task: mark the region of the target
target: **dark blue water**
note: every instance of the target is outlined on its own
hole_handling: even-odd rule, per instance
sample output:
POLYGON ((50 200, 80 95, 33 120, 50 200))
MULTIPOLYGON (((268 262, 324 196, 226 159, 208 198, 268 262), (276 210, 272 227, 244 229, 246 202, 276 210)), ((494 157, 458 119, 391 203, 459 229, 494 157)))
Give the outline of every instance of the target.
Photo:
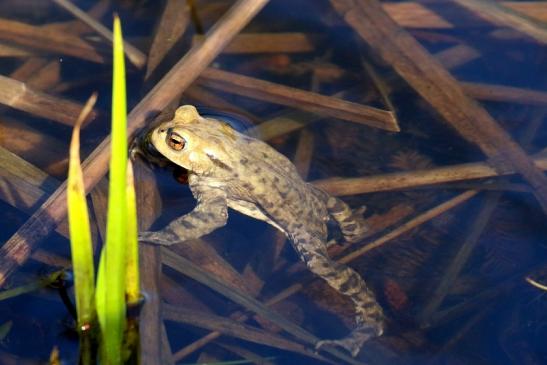
MULTIPOLYGON (((385 335, 366 343, 356 361, 379 364, 547 364, 544 340, 547 336, 546 297, 545 292, 524 280, 546 284, 545 215, 526 180, 515 174, 504 177, 454 181, 441 184, 348 195, 342 198, 353 207, 365 206, 374 234, 360 243, 344 247, 341 256, 379 239, 421 214, 469 190, 478 189, 478 195, 392 239, 350 263, 373 289, 388 318, 385 335)), ((325 95, 342 94, 343 99, 395 112, 401 133, 389 132, 361 124, 312 113, 265 101, 259 96, 241 96, 197 82, 181 97, 180 104, 195 104, 202 115, 218 119, 267 142, 290 159, 298 161, 299 170, 307 181, 338 177, 361 177, 486 161, 486 157, 476 145, 464 138, 334 11, 329 1, 282 0, 269 3, 245 29, 245 33, 299 33, 308 35, 312 45, 307 52, 295 52, 222 54, 214 60, 213 67, 325 95), (280 133, 281 123, 272 129, 252 128, 280 117, 307 122, 307 126, 280 133), (387 91, 387 102, 373 84, 377 78, 387 91), (365 72, 365 62, 373 68, 375 77, 365 72)), ((184 246, 176 251, 215 276, 211 262, 222 262, 233 280, 228 282, 264 302, 297 282, 305 287, 272 307, 275 312, 319 338, 342 338, 353 326, 352 304, 307 272, 289 243, 271 226, 230 210, 228 224, 209 235, 192 251, 184 246)), ((525 89, 547 92, 545 45, 506 26, 494 25, 451 2, 423 1, 423 24, 404 20, 419 8, 385 8, 433 56, 458 46, 476 55, 449 68, 453 77, 462 82, 515 87, 514 95, 523 95, 525 89), (430 23, 434 13, 446 22, 440 25, 430 23)), ((0 240, 5 243, 66 177, 66 163, 71 127, 28 111, 2 105, 0 145, 49 175, 48 183, 14 180, 7 167, 0 172, 0 240), (29 192, 41 187, 41 194, 33 197, 29 192)), ((78 342, 69 303, 73 295, 69 279, 65 294, 56 287, 47 287, 0 302, 0 326, 12 323, 0 339, 0 364, 35 364, 47 362, 54 347, 59 349, 62 363, 77 364, 78 342)), ((109 134, 110 65, 63 54, 33 50, 30 56, 0 56, 0 75, 26 81, 28 88, 82 104, 93 91, 99 91, 98 117, 82 130, 82 154, 84 158, 109 134), (32 70, 31 62, 43 65, 32 70)), ((530 156, 546 148, 545 96, 539 100, 493 100, 485 96, 476 100, 530 156)), ((321 364, 324 360, 225 334, 175 363, 218 363, 241 360, 270 364, 321 364)), ((200 317, 226 318, 243 307, 215 291, 164 264, 159 286, 162 303, 198 313, 200 317)), ((149 79, 144 81, 144 72, 127 63, 128 107, 130 111, 190 47, 193 35, 211 28, 233 2, 194 1, 196 17, 191 18, 184 34, 149 79)), ((186 182, 186 171, 174 166, 151 166, 144 185, 153 187, 156 181, 162 209, 151 229, 160 229, 196 205, 186 182)), ((126 39, 147 54, 163 8, 157 1, 111 1, 99 20, 109 28, 113 12, 120 14, 126 39)), ((69 269, 69 239, 56 231, 40 243, 38 252, 11 276, 3 290, 34 282, 62 268, 69 269)), ((0 4, 2 18, 38 26, 73 20, 71 15, 48 2, 7 0, 0 4)), ((173 354, 211 332, 201 324, 164 320, 170 350, 173 354)), ((265 332, 311 348, 306 342, 251 314, 246 324, 265 332)), ((98 47, 108 49, 108 45, 90 30, 81 36, 98 47)), ((93 220, 97 219, 98 200, 90 199, 93 220)), ((94 5, 93 1, 73 2, 86 11, 94 5)), ((341 359, 321 352, 332 363, 346 363, 341 359)), ((333 225, 331 237, 341 237, 333 225)), ((94 236, 99 244, 102 238, 95 230, 94 236)))

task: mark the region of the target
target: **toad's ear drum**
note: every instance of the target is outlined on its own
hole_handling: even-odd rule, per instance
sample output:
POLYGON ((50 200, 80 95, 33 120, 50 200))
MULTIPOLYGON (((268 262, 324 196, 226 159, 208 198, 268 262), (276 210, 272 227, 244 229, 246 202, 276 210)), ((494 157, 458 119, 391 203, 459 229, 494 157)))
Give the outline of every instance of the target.
POLYGON ((178 121, 186 123, 190 123, 198 120, 200 116, 197 110, 194 106, 190 105, 185 105, 178 108, 175 113, 175 119, 178 121))

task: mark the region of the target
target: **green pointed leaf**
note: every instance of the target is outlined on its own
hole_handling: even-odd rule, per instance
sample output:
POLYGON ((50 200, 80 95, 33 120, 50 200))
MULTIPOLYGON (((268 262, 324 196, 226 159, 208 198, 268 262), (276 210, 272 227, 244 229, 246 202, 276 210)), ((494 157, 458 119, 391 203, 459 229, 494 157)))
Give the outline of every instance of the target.
POLYGON ((103 302, 96 305, 102 312, 99 316, 102 338, 102 349, 105 364, 122 364, 122 342, 126 319, 125 287, 126 275, 127 217, 126 178, 127 153, 125 68, 121 27, 119 19, 116 15, 114 19, 112 116, 110 173, 106 237, 106 241, 100 265, 100 282, 99 288, 102 292, 96 298, 103 302))
POLYGON ((85 196, 85 191, 79 153, 80 145, 80 126, 92 109, 98 94, 93 94, 89 99, 74 126, 69 155, 69 166, 67 188, 68 217, 72 260, 74 276, 74 283, 77 313, 78 317, 78 327, 82 329, 90 326, 94 320, 95 316, 94 293, 94 273, 93 252, 87 203, 85 196))
POLYGON ((127 257, 126 286, 127 302, 130 304, 136 305, 140 298, 139 262, 138 259, 138 224, 137 219, 136 196, 134 185, 133 170, 131 162, 128 160, 127 169, 126 194, 127 212, 127 245, 126 249, 127 257))

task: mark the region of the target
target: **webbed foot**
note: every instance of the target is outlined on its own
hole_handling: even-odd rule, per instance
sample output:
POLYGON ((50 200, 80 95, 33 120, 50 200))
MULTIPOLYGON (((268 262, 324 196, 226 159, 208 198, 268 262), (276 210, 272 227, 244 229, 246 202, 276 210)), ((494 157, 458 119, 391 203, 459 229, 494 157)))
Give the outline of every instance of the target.
POLYGON ((330 347, 328 346, 337 347, 341 347, 350 353, 354 357, 356 357, 360 351, 361 345, 357 343, 354 339, 347 337, 342 339, 336 340, 321 340, 316 343, 315 350, 318 351, 325 346, 330 347))
POLYGON ((341 339, 335 340, 321 340, 317 342, 315 347, 316 351, 320 350, 322 347, 327 346, 341 347, 350 353, 354 358, 358 355, 364 343, 368 341, 371 338, 376 337, 383 334, 376 329, 376 330, 371 326, 364 326, 355 329, 350 335, 341 339))
POLYGON ((176 235, 168 232, 160 231, 145 231, 138 234, 138 241, 141 242, 158 245, 169 246, 177 243, 180 241, 176 235))

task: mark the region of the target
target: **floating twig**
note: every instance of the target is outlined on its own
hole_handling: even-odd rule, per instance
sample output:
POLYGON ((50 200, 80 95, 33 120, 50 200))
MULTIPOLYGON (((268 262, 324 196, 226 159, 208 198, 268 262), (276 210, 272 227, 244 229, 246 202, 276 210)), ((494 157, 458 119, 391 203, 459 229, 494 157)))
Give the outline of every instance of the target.
MULTIPOLYGON (((76 6, 71 2, 67 0, 51 0, 65 9, 100 35, 111 43, 113 42, 113 35, 111 31, 99 22, 76 6)), ((124 52, 130 61, 138 68, 144 67, 146 60, 146 55, 126 41, 123 44, 124 52)))
POLYGON ((312 357, 322 359, 322 357, 316 355, 303 345, 299 343, 248 325, 242 324, 241 322, 207 313, 184 308, 183 306, 175 306, 164 303, 162 313, 165 320, 178 322, 220 332, 227 336, 241 339, 252 342, 306 355, 312 357))
MULTIPOLYGON (((16 109, 25 111, 34 115, 50 119, 66 125, 73 125, 82 107, 80 104, 61 98, 49 95, 39 91, 33 90, 19 81, 0 75, 0 103, 16 109)), ((97 114, 94 110, 85 121, 93 120, 97 114)))
MULTIPOLYGON (((226 54, 241 54, 264 53, 300 53, 311 52, 315 50, 314 40, 315 36, 303 33, 289 32, 291 33, 241 33, 236 36, 223 52, 226 54)), ((196 34, 193 38, 193 44, 203 42, 204 36, 196 34)))
POLYGON ((536 90, 500 85, 478 83, 472 82, 465 82, 461 81, 460 84, 464 91, 470 96, 480 100, 495 101, 528 105, 539 105, 543 106, 547 105, 547 92, 536 90))
POLYGON ((59 166, 63 167, 63 160, 66 158, 67 144, 63 143, 54 136, 50 136, 26 125, 22 122, 4 116, 0 118, 0 136, 2 136, 1 142, 3 147, 25 160, 42 169, 49 174, 55 176, 65 176, 66 170, 66 162, 64 165, 65 168, 57 169, 52 168, 52 164, 60 163, 59 166), (36 153, 37 148, 41 153, 36 153))
POLYGON ((434 55, 437 60, 447 69, 452 69, 465 64, 478 58, 481 56, 480 52, 474 48, 469 46, 465 44, 458 44, 458 45, 451 47, 439 52, 434 55))
POLYGON ((67 33, 27 24, 16 21, 4 19, 0 19, 0 40, 4 40, 34 50, 56 54, 76 57, 95 62, 102 63, 106 61, 103 53, 78 37, 67 33))
POLYGON ((404 2, 387 2, 382 4, 383 8, 389 15, 395 21, 402 27, 409 28, 418 28, 422 29, 426 28, 433 29, 449 29, 455 26, 439 15, 422 4, 417 2, 406 1, 404 2))
POLYGON ((321 115, 347 120, 377 128, 395 132, 400 130, 392 112, 379 109, 343 100, 274 83, 218 69, 209 68, 202 73, 199 81, 200 83, 226 92, 280 104, 317 113, 321 115))
POLYGON ((542 284, 536 281, 530 277, 529 276, 525 278, 526 279, 524 280, 533 286, 541 290, 546 291, 547 291, 547 285, 542 284))
POLYGON ((529 36, 542 43, 547 43, 547 26, 543 23, 526 15, 513 10, 498 2, 487 0, 453 0, 458 4, 476 13, 483 18, 498 24, 511 27, 529 36))
POLYGON ((187 28, 190 20, 189 8, 185 1, 175 0, 168 0, 165 5, 160 19, 158 22, 158 27, 155 32, 151 47, 150 48, 146 70, 145 79, 149 79, 158 66, 169 52, 180 40, 187 28))
MULTIPOLYGON (((330 178, 312 182, 317 186, 331 194, 340 196, 361 194, 375 192, 397 190, 444 183, 462 181, 505 175, 515 174, 514 170, 508 169, 500 173, 490 166, 485 162, 459 164, 422 170, 417 170, 391 173, 353 178, 330 178)), ((532 159, 539 170, 547 170, 547 157, 538 155, 532 159)))

